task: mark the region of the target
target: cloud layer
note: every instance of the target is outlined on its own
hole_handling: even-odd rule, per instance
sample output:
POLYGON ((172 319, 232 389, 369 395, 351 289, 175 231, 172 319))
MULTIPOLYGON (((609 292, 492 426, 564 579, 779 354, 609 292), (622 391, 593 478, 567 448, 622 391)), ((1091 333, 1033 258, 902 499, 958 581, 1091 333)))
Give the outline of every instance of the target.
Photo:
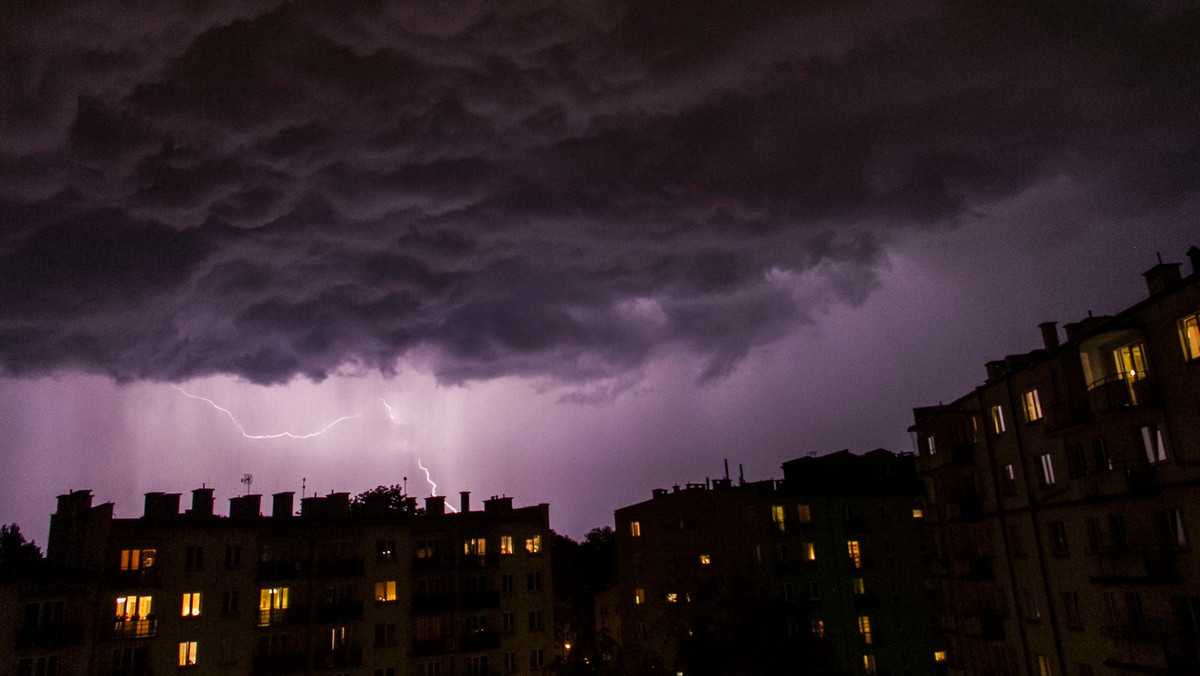
POLYGON ((682 350, 704 359, 702 378, 721 377, 754 347, 776 340, 828 303, 860 303, 871 291, 891 240, 915 229, 946 228, 1045 181, 1070 177, 1106 212, 1165 212, 1199 187, 1200 16, 1187 3, 1003 3, 765 3, 463 2, 359 4, 353 13, 334 3, 158 5, 116 11, 98 6, 10 4, 0 11, 0 176, 0 374, 23 377, 76 369, 128 380, 180 380, 225 372, 262 384, 364 369, 392 372, 407 360, 424 364, 446 383, 520 375, 620 389, 657 353, 682 350))

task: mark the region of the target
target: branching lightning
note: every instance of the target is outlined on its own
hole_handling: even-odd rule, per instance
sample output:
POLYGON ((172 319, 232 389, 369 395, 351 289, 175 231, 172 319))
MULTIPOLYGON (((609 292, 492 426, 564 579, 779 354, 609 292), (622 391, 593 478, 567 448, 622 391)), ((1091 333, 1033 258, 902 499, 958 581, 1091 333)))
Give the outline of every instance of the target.
MULTIPOLYGON (((430 496, 437 496, 437 484, 431 479, 429 470, 425 467, 423 465, 420 459, 418 457, 418 466, 425 474, 426 479, 431 488, 430 496)), ((446 504, 447 508, 456 513, 459 511, 452 506, 453 505, 446 504)))
POLYGON ((335 426, 344 421, 360 417, 361 414, 340 417, 316 432, 304 434, 297 434, 290 432, 283 432, 272 434, 258 435, 248 433, 232 412, 216 403, 212 400, 201 396, 192 394, 177 385, 171 385, 186 397, 206 402, 215 409, 225 414, 233 423, 239 431, 245 438, 258 440, 283 438, 300 439, 307 439, 321 435, 325 433, 335 426))

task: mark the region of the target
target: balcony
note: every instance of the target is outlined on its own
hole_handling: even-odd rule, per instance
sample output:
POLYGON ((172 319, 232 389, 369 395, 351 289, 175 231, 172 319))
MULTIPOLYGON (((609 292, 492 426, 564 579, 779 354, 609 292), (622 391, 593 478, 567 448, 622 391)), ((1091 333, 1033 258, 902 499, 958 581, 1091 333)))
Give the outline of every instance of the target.
POLYGON ((151 638, 157 636, 157 619, 153 617, 148 618, 124 620, 125 619, 117 619, 114 623, 111 636, 114 639, 124 639, 151 638))
POLYGON ((1108 547, 1098 552, 1096 572, 1091 579, 1095 584, 1169 584, 1178 582, 1180 578, 1175 551, 1168 547, 1153 545, 1144 545, 1135 547, 1108 547))
POLYGON ((498 649, 500 645, 500 633, 497 631, 491 631, 486 630, 466 633, 461 636, 461 643, 459 647, 460 652, 468 652, 492 650, 498 649))
POLYGON ((878 592, 868 592, 860 594, 853 595, 853 603, 854 609, 860 613, 877 608, 880 604, 880 598, 878 592))
POLYGON ((257 576, 258 580, 288 580, 300 578, 307 573, 307 561, 296 559, 263 561, 259 563, 257 576))
POLYGON ((257 626, 261 627, 294 624, 303 621, 306 615, 306 609, 302 607, 289 607, 291 608, 260 609, 257 626))
POLYGON ((348 557, 344 558, 318 560, 316 576, 320 578, 341 577, 356 577, 364 575, 364 559, 360 557, 348 557))
POLYGON ((456 642, 453 637, 438 638, 422 640, 413 640, 412 657, 417 658, 432 657, 446 655, 456 652, 456 642))
POLYGON ((161 588, 162 582, 160 567, 154 566, 135 570, 117 570, 110 573, 107 578, 108 586, 112 588, 161 588))
POLYGON ((347 668, 361 666, 362 662, 362 648, 355 645, 347 645, 334 649, 325 649, 317 650, 314 655, 314 668, 320 669, 347 668))
POLYGON ((414 597, 412 601, 412 610, 413 614, 423 614, 453 612, 456 608, 456 598, 451 594, 443 594, 439 595, 414 597))
POLYGON ((29 650, 52 650, 64 647, 82 645, 84 641, 84 627, 82 623, 65 623, 60 625, 27 627, 21 629, 19 636, 19 644, 21 648, 29 650))
POLYGON ((436 556, 434 557, 414 557, 412 567, 414 573, 446 572, 454 570, 454 563, 451 557, 436 556))
POLYGON ((500 604, 500 594, 496 591, 480 591, 482 592, 466 593, 462 594, 459 600, 459 608, 462 610, 475 610, 493 608, 497 608, 500 604))
POLYGON ((1098 415, 1136 406, 1155 405, 1159 403, 1159 389, 1153 373, 1146 369, 1135 374, 1121 373, 1109 376, 1089 384, 1088 397, 1089 406, 1094 414, 1098 415))
POLYGON ((1002 641, 1006 639, 1002 620, 996 613, 986 613, 978 615, 964 617, 960 626, 959 634, 973 639, 985 641, 1002 641))
POLYGON ((358 600, 340 600, 342 601, 324 602, 316 605, 316 622, 321 623, 353 621, 362 619, 363 613, 363 602, 358 600))
POLYGON ((489 568, 495 568, 499 566, 499 556, 494 553, 481 556, 479 555, 464 555, 459 558, 459 570, 477 570, 489 568))
POLYGON ((254 660, 253 673, 259 675, 287 674, 305 672, 307 665, 306 655, 302 652, 287 652, 274 654, 257 655, 254 660))
POLYGON ((1196 674, 1200 665, 1195 638, 1191 631, 1182 631, 1178 625, 1169 620, 1137 618, 1128 618, 1121 623, 1102 627, 1101 634, 1112 639, 1117 653, 1105 661, 1105 665, 1120 671, 1169 674, 1196 674))

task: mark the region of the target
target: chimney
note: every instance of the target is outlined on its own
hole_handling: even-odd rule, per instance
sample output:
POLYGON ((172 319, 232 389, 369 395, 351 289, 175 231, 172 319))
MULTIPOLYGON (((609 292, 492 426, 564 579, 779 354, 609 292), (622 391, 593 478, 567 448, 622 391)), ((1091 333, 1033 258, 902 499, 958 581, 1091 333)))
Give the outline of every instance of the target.
POLYGON ((229 498, 229 517, 232 519, 251 519, 260 517, 261 497, 260 493, 242 496, 229 498))
POLYGON ((1050 351, 1058 348, 1060 344, 1057 328, 1057 322, 1044 322, 1039 325, 1042 335, 1043 343, 1046 350, 1050 351))
POLYGON ((470 510, 470 491, 460 491, 460 513, 468 513, 470 510))
POLYGON ((485 513, 506 513, 512 511, 512 497, 502 497, 494 496, 484 502, 484 509, 485 513))
POLYGON ((1200 248, 1193 246, 1187 250, 1186 254, 1189 259, 1193 276, 1200 275, 1200 248))
POLYGON ((166 519, 178 515, 180 493, 171 494, 160 492, 147 492, 145 496, 143 519, 166 519))
POLYGON ((441 515, 445 513, 445 496, 433 496, 425 498, 425 510, 427 515, 441 515))
POLYGON ((201 487, 192 491, 192 505, 189 513, 194 517, 213 517, 215 499, 214 498, 214 489, 201 487))
POLYGON ((272 518, 289 518, 293 515, 294 492, 289 491, 272 494, 272 518))
POLYGON ((1181 279, 1180 272, 1180 263, 1164 263, 1160 263, 1144 273, 1150 296, 1154 296, 1177 287, 1181 279))

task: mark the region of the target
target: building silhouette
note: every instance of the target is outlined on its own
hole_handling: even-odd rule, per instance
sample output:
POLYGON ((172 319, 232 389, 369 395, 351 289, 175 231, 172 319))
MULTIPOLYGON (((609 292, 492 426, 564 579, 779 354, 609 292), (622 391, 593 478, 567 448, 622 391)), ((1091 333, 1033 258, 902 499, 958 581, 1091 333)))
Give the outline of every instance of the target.
POLYGON ((1200 515, 1200 276, 1200 250, 1190 249, 1192 275, 1181 277, 1179 264, 1160 264, 1145 273, 1149 297, 1113 317, 1090 317, 1066 326, 1063 342, 1054 323, 1042 324, 1043 348, 988 363, 986 382, 949 404, 915 409, 912 431, 918 447, 918 471, 927 488, 927 514, 938 615, 951 673, 983 676, 1017 674, 1080 676, 1135 673, 1166 674, 1200 673, 1197 655, 1197 619, 1200 614, 1200 569, 1189 548, 1200 515))
POLYGON ((652 499, 616 511, 619 628, 625 673, 713 674, 929 674, 936 668, 919 551, 923 516, 920 483, 916 480, 913 456, 878 450, 859 456, 844 451, 827 456, 802 458, 784 463, 784 480, 734 483, 728 478, 655 490, 652 499))
POLYGON ((141 518, 114 518, 112 503, 93 506, 90 490, 61 495, 51 521, 46 566, 41 578, 4 586, 5 604, 22 610, 5 614, 16 650, 5 668, 23 676, 58 674, 354 674, 432 676, 543 673, 555 659, 548 505, 514 508, 510 497, 494 497, 472 512, 468 493, 462 493, 459 513, 447 513, 444 497, 427 497, 421 510, 415 498, 398 496, 391 502, 352 503, 347 493, 304 498, 296 515, 291 492, 273 495, 271 516, 261 516, 259 494, 231 498, 228 518, 214 514, 213 489, 193 490, 191 508, 180 513, 180 494, 147 493, 141 518))

